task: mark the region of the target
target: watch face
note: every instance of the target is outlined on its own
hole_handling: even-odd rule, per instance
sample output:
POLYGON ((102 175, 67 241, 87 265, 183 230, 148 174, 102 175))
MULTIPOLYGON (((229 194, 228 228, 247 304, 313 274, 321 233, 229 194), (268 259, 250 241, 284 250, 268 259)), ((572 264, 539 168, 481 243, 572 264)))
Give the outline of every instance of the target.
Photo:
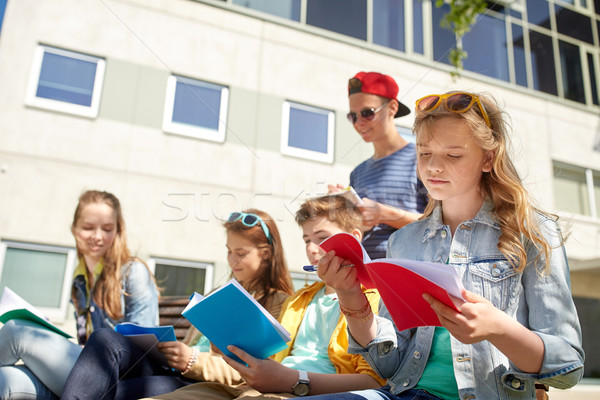
POLYGON ((299 396, 304 396, 308 394, 309 390, 309 386, 307 383, 299 382, 293 387, 293 394, 299 396))

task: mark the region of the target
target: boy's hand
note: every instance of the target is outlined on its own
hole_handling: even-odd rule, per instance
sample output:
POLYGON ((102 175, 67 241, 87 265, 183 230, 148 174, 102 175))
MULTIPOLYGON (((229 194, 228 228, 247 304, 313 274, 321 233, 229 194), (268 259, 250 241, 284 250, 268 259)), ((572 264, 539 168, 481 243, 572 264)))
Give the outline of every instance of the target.
POLYGON ((339 192, 343 190, 344 188, 344 186, 340 184, 328 184, 328 194, 331 194, 339 192))
POLYGON ((169 366, 178 370, 181 371, 185 370, 187 363, 190 358, 192 354, 192 349, 184 343, 176 341, 169 341, 165 342, 159 342, 156 347, 163 353, 168 362, 169 366))
POLYGON ((502 327, 506 314, 499 310, 490 302, 486 299, 472 292, 463 289, 462 294, 466 302, 456 299, 451 296, 454 303, 459 311, 454 310, 428 294, 424 294, 423 297, 431 306, 436 313, 442 325, 458 340, 466 344, 471 344, 486 340, 490 340, 493 336, 501 333, 503 329, 502 327))
POLYGON ((362 294, 359 281, 357 275, 356 268, 343 266, 343 264, 348 264, 349 262, 345 261, 339 257, 335 256, 335 251, 332 250, 327 253, 319 260, 317 269, 318 275, 325 284, 334 288, 338 295, 349 293, 358 293, 362 294))
POLYGON ((226 356, 222 356, 226 363, 239 372, 249 386, 256 390, 265 393, 291 393, 292 386, 298 381, 298 373, 297 371, 284 366, 270 358, 263 360, 253 357, 244 351, 231 344, 227 349, 237 356, 247 364, 247 366, 240 363, 226 356))
POLYGON ((367 232, 371 230, 375 226, 380 224, 382 219, 382 208, 383 206, 379 203, 366 197, 362 197, 362 204, 358 208, 362 216, 363 226, 363 232, 367 232))

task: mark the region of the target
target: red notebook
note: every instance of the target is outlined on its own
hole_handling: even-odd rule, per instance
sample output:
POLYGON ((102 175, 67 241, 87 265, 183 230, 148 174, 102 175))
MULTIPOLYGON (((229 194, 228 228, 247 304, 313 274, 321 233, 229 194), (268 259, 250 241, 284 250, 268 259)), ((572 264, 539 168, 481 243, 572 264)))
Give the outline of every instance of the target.
POLYGON ((345 233, 337 233, 324 241, 319 245, 326 251, 335 250, 337 256, 354 265, 357 270, 358 279, 365 288, 376 288, 388 310, 399 331, 420 326, 441 326, 440 321, 430 305, 422 297, 423 293, 427 293, 454 309, 458 311, 451 299, 450 295, 462 300, 461 290, 463 286, 454 268, 450 265, 394 258, 375 259, 371 261, 362 244, 352 235, 345 233))

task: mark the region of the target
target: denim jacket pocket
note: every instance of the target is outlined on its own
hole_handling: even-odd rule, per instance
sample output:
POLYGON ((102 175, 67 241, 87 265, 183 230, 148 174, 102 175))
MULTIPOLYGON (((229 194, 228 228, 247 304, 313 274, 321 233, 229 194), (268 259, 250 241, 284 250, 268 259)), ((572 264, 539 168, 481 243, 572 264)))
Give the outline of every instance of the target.
POLYGON ((499 259, 488 259, 477 262, 474 262, 469 265, 469 270, 472 275, 472 290, 489 300, 494 306, 503 311, 506 311, 511 303, 517 298, 516 293, 517 287, 519 283, 521 274, 515 270, 507 260, 498 258, 499 259))

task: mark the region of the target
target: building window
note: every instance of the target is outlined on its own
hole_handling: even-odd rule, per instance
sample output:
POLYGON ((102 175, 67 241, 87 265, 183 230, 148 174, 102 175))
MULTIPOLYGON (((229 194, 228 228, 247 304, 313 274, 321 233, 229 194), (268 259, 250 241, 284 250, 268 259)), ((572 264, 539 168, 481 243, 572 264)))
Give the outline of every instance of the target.
POLYGON ((405 31, 404 0, 373 0, 373 15, 378 16, 376 24, 373 24, 373 42, 381 45, 401 51, 405 52, 405 31))
POLYGON ((559 49, 561 73, 564 97, 567 99, 573 100, 585 104, 585 93, 580 51, 579 46, 560 40, 559 41, 559 49))
POLYGON ((498 79, 505 81, 509 81, 508 63, 507 54, 508 56, 506 26, 504 18, 500 18, 487 14, 483 14, 479 16, 478 21, 462 39, 464 49, 468 54, 467 58, 463 60, 465 69, 498 79), (486 40, 481 40, 481 38, 486 38, 486 40))
POLYGON ((256 10, 294 21, 300 21, 301 0, 280 0, 276 1, 268 0, 232 0, 233 4, 256 10))
POLYGON ((173 133, 222 143, 225 139, 229 89, 223 86, 179 76, 170 76, 168 80, 163 123, 163 128, 165 132, 173 133))
POLYGON ((45 315, 53 321, 61 322, 65 319, 67 308, 70 298, 72 275, 77 259, 76 250, 71 248, 7 241, 1 241, 0 246, 0 293, 6 286, 37 308, 45 315))
POLYGON ((40 45, 35 51, 26 100, 27 105, 94 118, 98 115, 98 111, 105 68, 105 61, 100 58, 46 46, 40 45))
POLYGON ((360 39, 367 40, 367 0, 307 0, 306 13, 306 24, 319 27, 324 29, 360 39))
POLYGON ((559 211, 564 211, 580 215, 590 216, 596 219, 599 214, 600 208, 600 172, 555 161, 553 164, 554 168, 554 190, 555 208, 559 211))
POLYGON ((152 257, 148 263, 151 270, 153 270, 157 284, 161 289, 161 296, 189 296, 195 292, 202 294, 209 293, 212 287, 214 268, 213 264, 198 262, 152 257))
POLYGON ((285 154, 313 160, 331 163, 333 162, 334 130, 334 114, 332 111, 286 101, 283 105, 282 130, 282 136, 281 151, 285 154))

